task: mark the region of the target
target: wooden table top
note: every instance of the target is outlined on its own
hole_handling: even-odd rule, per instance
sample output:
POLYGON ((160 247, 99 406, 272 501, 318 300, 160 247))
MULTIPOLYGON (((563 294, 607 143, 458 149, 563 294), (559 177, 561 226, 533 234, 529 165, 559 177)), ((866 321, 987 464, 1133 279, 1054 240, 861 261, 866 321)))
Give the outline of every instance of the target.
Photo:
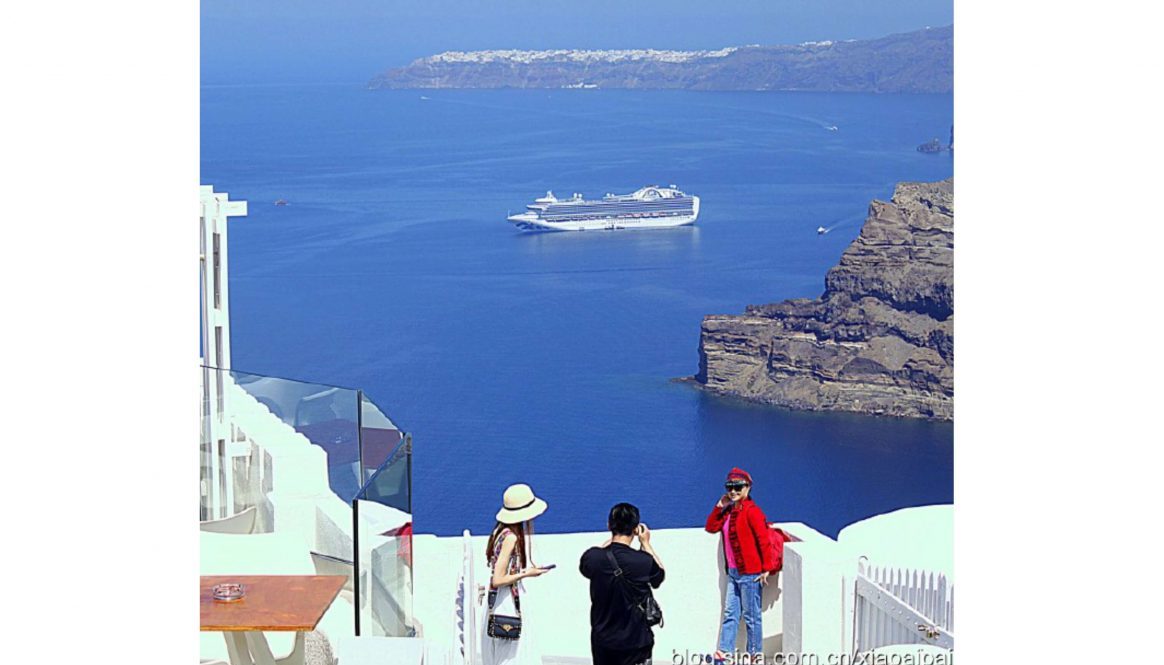
POLYGON ((233 576, 202 576, 200 580, 200 631, 309 631, 314 629, 348 579, 344 576, 286 575, 237 575, 233 576), (215 601, 210 588, 221 583, 241 583, 245 589, 245 596, 241 600, 229 602, 215 601))

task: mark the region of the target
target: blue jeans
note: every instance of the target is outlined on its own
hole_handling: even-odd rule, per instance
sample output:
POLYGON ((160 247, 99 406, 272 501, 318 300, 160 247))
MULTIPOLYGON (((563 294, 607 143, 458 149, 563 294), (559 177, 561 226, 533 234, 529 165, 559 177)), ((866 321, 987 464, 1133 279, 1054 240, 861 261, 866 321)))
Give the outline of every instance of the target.
POLYGON ((761 598, 762 589, 758 574, 747 575, 739 573, 736 568, 729 568, 719 646, 720 651, 729 652, 734 651, 738 630, 741 608, 747 632, 747 653, 754 654, 762 652, 761 598))

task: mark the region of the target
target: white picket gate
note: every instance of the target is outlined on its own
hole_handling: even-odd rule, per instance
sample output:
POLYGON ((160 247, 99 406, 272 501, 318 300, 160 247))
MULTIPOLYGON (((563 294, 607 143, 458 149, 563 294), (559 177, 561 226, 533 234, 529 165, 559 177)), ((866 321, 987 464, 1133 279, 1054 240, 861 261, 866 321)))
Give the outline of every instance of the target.
POLYGON ((863 557, 859 562, 854 587, 854 609, 853 652, 860 653, 885 646, 900 644, 929 644, 953 651, 954 592, 953 585, 948 583, 945 575, 930 571, 872 566, 863 557))

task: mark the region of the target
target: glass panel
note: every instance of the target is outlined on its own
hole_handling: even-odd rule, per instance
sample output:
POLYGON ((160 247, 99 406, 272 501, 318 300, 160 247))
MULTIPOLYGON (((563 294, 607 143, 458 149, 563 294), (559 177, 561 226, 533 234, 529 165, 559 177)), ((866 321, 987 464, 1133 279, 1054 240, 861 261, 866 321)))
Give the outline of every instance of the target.
POLYGON ((252 426, 264 427, 261 421, 268 418, 265 412, 272 414, 326 453, 328 486, 346 504, 350 504, 362 484, 359 462, 359 409, 358 390, 230 371, 229 375, 238 390, 233 391, 228 409, 237 424, 246 430, 248 418, 253 419, 252 426))
MULTIPOLYGON (((363 471, 363 484, 372 478, 376 471, 385 465, 389 457, 398 447, 404 435, 373 401, 361 392, 360 423, 360 446, 361 464, 363 471)), ((410 505, 396 506, 406 512, 410 512, 410 505)))
POLYGON ((357 533, 357 567, 359 571, 359 635, 405 637, 414 635, 413 608, 411 485, 411 438, 397 429, 386 418, 375 427, 366 427, 361 430, 369 438, 364 442, 365 464, 382 456, 378 446, 390 436, 396 436, 399 442, 375 469, 353 503, 357 533))

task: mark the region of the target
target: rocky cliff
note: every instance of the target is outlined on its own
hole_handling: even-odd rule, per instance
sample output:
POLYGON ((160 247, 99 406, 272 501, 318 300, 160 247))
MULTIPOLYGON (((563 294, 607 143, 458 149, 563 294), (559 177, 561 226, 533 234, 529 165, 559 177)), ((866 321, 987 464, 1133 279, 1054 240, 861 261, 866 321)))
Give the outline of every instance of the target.
POLYGON ((612 88, 726 90, 790 90, 872 92, 952 92, 953 82, 953 27, 949 26, 865 40, 809 42, 793 45, 730 47, 715 51, 620 50, 562 50, 540 51, 504 50, 465 52, 448 52, 416 60, 405 67, 393 68, 373 78, 367 86, 372 89, 391 88, 612 88))
POLYGON ((747 307, 743 315, 714 315, 705 317, 701 332, 699 373, 693 378, 711 391, 797 409, 851 411, 872 414, 952 420, 953 411, 953 179, 935 183, 899 183, 890 202, 873 201, 859 237, 844 252, 839 263, 827 272, 824 294, 816 300, 800 299, 747 307))

